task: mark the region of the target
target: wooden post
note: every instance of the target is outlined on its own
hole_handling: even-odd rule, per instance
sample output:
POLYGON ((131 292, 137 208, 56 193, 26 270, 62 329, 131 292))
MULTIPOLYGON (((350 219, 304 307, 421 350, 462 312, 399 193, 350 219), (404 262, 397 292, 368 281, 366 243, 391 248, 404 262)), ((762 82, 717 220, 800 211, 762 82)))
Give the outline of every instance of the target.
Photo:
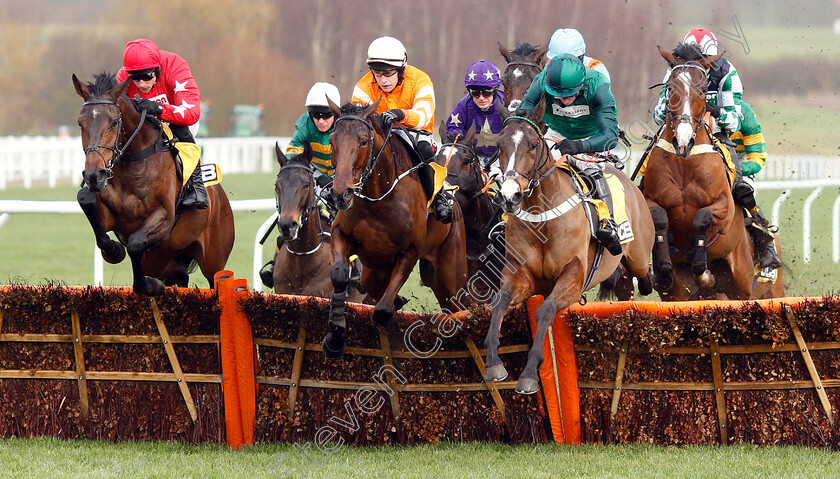
POLYGON ((80 403, 82 418, 89 419, 89 402, 87 382, 87 377, 85 368, 84 351, 81 335, 80 319, 77 311, 73 310, 71 313, 71 319, 74 342, 74 351, 76 370, 78 381, 80 403))
MULTIPOLYGON (((467 337, 465 342, 477 366, 483 382, 484 380, 485 368, 485 364, 481 356, 477 347, 472 339, 467 337)), ((499 393, 498 389, 495 385, 484 382, 485 386, 489 391, 494 402, 502 417, 503 423, 507 423, 504 403, 499 393)))
POLYGON ((162 320, 160 311, 154 298, 151 298, 150 302, 153 315, 168 357, 173 368, 180 389, 193 423, 197 422, 197 412, 190 392, 182 370, 172 344, 167 330, 162 320))
POLYGON ((721 441, 722 444, 727 445, 728 443, 727 417, 722 376, 722 370, 719 345, 716 339, 710 338, 710 345, 711 359, 717 411, 721 441))
POLYGON ((289 398, 288 402, 289 406, 289 418, 293 421, 297 395, 300 389, 300 380, 303 363, 305 348, 306 333, 305 329, 302 325, 299 330, 299 334, 297 339, 291 376, 291 382, 289 392, 289 398))
POLYGON ((820 378, 803 337, 799 329, 793 313, 792 308, 788 305, 784 306, 786 316, 790 325, 797 343, 800 349, 820 401, 827 415, 830 424, 833 428, 835 425, 831 405, 829 402, 820 378))
MULTIPOLYGON (((383 375, 387 381, 389 386, 394 393, 390 397, 391 408, 394 418, 395 424, 398 422, 400 414, 399 394, 397 388, 393 375, 389 375, 383 372, 383 375)), ((384 362, 394 368, 392 352, 387 334, 383 329, 379 328, 379 332, 384 362)))
POLYGON ((549 339, 550 353, 552 360, 552 373, 558 404, 558 409, 560 420, 561 430, 564 440, 564 444, 567 440, 567 437, 565 429, 565 421, 563 415, 563 403, 560 391, 560 387, 558 375, 557 355, 555 347, 553 326, 553 322, 548 328, 547 335, 549 339))
POLYGON ((610 417, 611 421, 617 413, 620 398, 623 384, 623 378, 625 366, 628 347, 628 343, 626 340, 622 345, 619 353, 617 367, 615 383, 612 400, 610 417))

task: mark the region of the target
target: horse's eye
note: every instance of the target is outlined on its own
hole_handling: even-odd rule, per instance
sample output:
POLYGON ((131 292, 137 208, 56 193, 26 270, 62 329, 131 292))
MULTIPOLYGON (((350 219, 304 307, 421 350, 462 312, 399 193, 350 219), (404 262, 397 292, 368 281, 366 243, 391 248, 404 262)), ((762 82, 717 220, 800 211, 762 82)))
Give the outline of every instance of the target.
POLYGON ((311 182, 306 182, 304 186, 304 188, 309 188, 311 186, 311 182))
POLYGON ((368 139, 364 139, 360 141, 360 146, 363 146, 361 147, 367 146, 368 142, 368 139))
POLYGON ((114 119, 111 124, 110 128, 113 129, 117 127, 119 123, 119 119, 114 119))
POLYGON ((530 146, 530 150, 535 150, 538 146, 538 142, 534 141, 530 146))

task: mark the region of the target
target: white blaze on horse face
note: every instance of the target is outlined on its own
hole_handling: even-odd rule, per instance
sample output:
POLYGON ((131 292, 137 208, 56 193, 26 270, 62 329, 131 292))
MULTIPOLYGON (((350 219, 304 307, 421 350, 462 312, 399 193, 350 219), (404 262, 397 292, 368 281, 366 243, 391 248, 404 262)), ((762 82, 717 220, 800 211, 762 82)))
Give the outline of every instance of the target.
MULTIPOLYGON (((685 115, 690 118, 691 116, 689 96, 692 86, 690 72, 686 71, 682 71, 677 75, 677 79, 682 83, 684 88, 679 94, 684 96, 682 100, 682 108, 679 114, 681 115, 685 115)), ((677 140, 677 144, 682 147, 687 146, 692 137, 693 131, 693 125, 689 122, 680 122, 677 127, 675 132, 675 136, 677 140)))
POLYGON ((444 158, 451 158, 452 154, 453 156, 455 152, 455 147, 453 146, 447 146, 442 150, 441 154, 442 154, 444 158))
POLYGON ((508 175, 509 172, 514 172, 516 156, 516 152, 523 140, 525 134, 521 131, 516 131, 511 136, 511 140, 513 144, 512 150, 505 173, 506 180, 503 183, 500 191, 502 195, 506 200, 511 201, 514 195, 519 192, 519 185, 516 180, 515 173, 512 175, 508 175))

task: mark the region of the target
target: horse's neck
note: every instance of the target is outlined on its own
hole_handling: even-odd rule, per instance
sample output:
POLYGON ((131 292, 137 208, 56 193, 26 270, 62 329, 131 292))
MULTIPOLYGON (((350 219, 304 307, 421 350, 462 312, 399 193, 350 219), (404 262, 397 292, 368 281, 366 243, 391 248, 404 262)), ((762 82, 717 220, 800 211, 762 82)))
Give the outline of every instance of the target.
POLYGON ((393 144, 399 140, 390 139, 391 144, 386 144, 383 149, 382 144, 374 144, 374 157, 381 150, 382 152, 377 163, 363 187, 364 194, 369 197, 376 198, 383 196, 389 191, 396 179, 398 169, 396 164, 397 160, 394 156, 398 147, 393 144))
POLYGON ((571 180, 566 173, 559 169, 556 169, 544 177, 534 189, 530 195, 525 195, 523 202, 524 209, 534 207, 539 211, 546 211, 558 206, 561 203, 576 193, 570 184, 571 180))

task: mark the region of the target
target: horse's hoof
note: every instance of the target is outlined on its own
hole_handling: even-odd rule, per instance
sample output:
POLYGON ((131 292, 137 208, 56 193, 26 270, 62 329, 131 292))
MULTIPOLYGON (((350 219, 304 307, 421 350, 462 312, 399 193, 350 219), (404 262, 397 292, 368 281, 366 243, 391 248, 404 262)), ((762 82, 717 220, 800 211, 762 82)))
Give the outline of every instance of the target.
POLYGON ((658 291, 665 291, 670 289, 673 284, 674 280, 674 275, 670 272, 665 273, 658 273, 653 276, 655 281, 654 288, 658 291))
POLYGON ((485 370, 484 379, 487 382, 496 382, 505 380, 508 376, 508 373, 505 368, 503 364, 499 363, 491 366, 487 366, 485 370))
POLYGON ((100 248, 103 259, 110 264, 117 264, 123 261, 126 255, 126 251, 122 244, 112 240, 109 240, 104 246, 100 248))
POLYGON ((345 343, 342 335, 329 332, 322 341, 322 353, 328 358, 333 359, 337 359, 343 356, 345 349, 345 343))
POLYGON ((391 311, 383 309, 376 309, 375 307, 373 314, 373 318, 376 324, 383 327, 386 327, 394 317, 395 313, 391 311))
MULTIPOLYGON (((165 290, 165 285, 160 280, 146 276, 144 279, 145 287, 145 291, 139 292, 142 294, 153 297, 162 294, 165 290)), ((136 287, 134 292, 137 292, 136 287)))
POLYGON ((520 377, 518 381, 516 386, 515 391, 520 394, 526 394, 528 395, 536 393, 540 388, 539 382, 537 378, 520 377))
POLYGON ((715 286, 715 278, 713 274, 707 269, 697 277, 698 283, 702 288, 711 289, 715 286))

